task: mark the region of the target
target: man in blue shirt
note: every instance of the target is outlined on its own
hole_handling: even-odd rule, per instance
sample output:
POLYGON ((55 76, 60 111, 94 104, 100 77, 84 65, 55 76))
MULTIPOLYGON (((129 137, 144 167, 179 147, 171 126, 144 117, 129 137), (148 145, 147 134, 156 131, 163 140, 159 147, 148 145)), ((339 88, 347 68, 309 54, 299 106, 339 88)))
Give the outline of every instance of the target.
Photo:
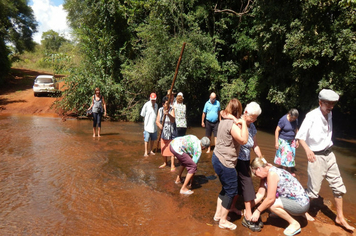
MULTIPOLYGON (((216 141, 218 127, 220 119, 220 110, 221 110, 220 106, 220 102, 216 100, 216 95, 213 91, 210 96, 210 98, 205 104, 203 111, 202 117, 202 121, 201 125, 206 128, 206 131, 205 136, 211 139, 211 134, 213 133, 215 138, 214 140, 214 144, 215 146, 217 139, 216 141)), ((210 151, 210 145, 207 151, 208 154, 210 151)))

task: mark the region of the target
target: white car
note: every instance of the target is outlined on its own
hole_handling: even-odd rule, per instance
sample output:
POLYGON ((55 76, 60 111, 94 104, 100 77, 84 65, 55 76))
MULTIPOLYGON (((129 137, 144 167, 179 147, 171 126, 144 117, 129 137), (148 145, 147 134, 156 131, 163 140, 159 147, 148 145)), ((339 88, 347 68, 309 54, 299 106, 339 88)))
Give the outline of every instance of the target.
POLYGON ((34 94, 34 96, 41 94, 56 93, 58 90, 58 85, 53 75, 40 75, 38 76, 37 76, 34 82, 33 88, 34 94))

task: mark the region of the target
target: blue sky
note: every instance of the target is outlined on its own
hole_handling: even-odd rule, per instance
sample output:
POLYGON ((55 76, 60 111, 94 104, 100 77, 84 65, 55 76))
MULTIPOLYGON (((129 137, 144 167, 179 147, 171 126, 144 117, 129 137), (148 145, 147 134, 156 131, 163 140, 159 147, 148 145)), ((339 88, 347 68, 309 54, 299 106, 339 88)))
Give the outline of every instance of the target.
POLYGON ((67 12, 63 8, 62 3, 63 5, 63 0, 30 0, 28 4, 33 10, 36 20, 38 23, 38 33, 34 34, 33 38, 35 42, 40 43, 43 31, 44 32, 49 30, 53 30, 57 32, 68 39, 71 39, 70 30, 66 20, 67 12))

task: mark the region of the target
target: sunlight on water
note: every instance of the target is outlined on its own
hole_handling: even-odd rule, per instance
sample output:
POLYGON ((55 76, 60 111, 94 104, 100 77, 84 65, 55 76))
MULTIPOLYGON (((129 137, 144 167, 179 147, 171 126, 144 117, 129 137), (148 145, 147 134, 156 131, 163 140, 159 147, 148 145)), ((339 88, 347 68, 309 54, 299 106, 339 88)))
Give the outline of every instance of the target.
MULTIPOLYGON (((192 232, 209 232, 213 235, 215 228, 206 228, 206 222, 210 222, 216 206, 216 198, 221 186, 214 173, 211 162, 211 154, 203 153, 198 166, 198 171, 195 178, 195 193, 189 198, 179 195, 179 186, 174 184, 175 173, 171 173, 168 169, 157 169, 162 161, 160 153, 143 159, 142 123, 104 122, 101 138, 91 136, 91 122, 86 120, 68 120, 64 123, 62 119, 24 116, 0 116, 0 128, 3 133, 0 144, 0 235, 18 234, 31 235, 37 234, 42 235, 118 235, 122 234, 151 235, 188 235, 192 232)), ((349 205, 356 196, 354 180, 355 167, 354 157, 343 153, 336 153, 341 169, 347 173, 343 175, 348 191, 345 200, 345 205, 349 205)), ((257 139, 264 155, 268 161, 273 162, 274 152, 274 139, 272 135, 258 131, 257 139)), ((307 184, 305 152, 300 148, 297 152, 297 175, 303 185, 307 184)), ((204 128, 192 128, 187 131, 200 137, 204 136, 204 128)), ((351 218, 355 218, 355 203, 344 211, 351 218)), ((320 193, 325 197, 333 197, 326 185, 320 193)))

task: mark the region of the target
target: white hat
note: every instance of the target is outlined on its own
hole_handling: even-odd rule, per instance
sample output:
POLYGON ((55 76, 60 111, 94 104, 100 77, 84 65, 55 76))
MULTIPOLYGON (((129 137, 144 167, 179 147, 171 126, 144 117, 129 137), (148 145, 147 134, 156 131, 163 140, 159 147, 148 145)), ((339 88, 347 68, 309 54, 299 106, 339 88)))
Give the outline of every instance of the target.
POLYGON ((183 94, 184 93, 180 92, 176 95, 179 96, 179 95, 182 96, 183 100, 184 99, 183 94))
POLYGON ((330 89, 322 89, 319 93, 319 97, 318 95, 319 100, 321 100, 335 102, 339 100, 339 95, 337 93, 330 89))

